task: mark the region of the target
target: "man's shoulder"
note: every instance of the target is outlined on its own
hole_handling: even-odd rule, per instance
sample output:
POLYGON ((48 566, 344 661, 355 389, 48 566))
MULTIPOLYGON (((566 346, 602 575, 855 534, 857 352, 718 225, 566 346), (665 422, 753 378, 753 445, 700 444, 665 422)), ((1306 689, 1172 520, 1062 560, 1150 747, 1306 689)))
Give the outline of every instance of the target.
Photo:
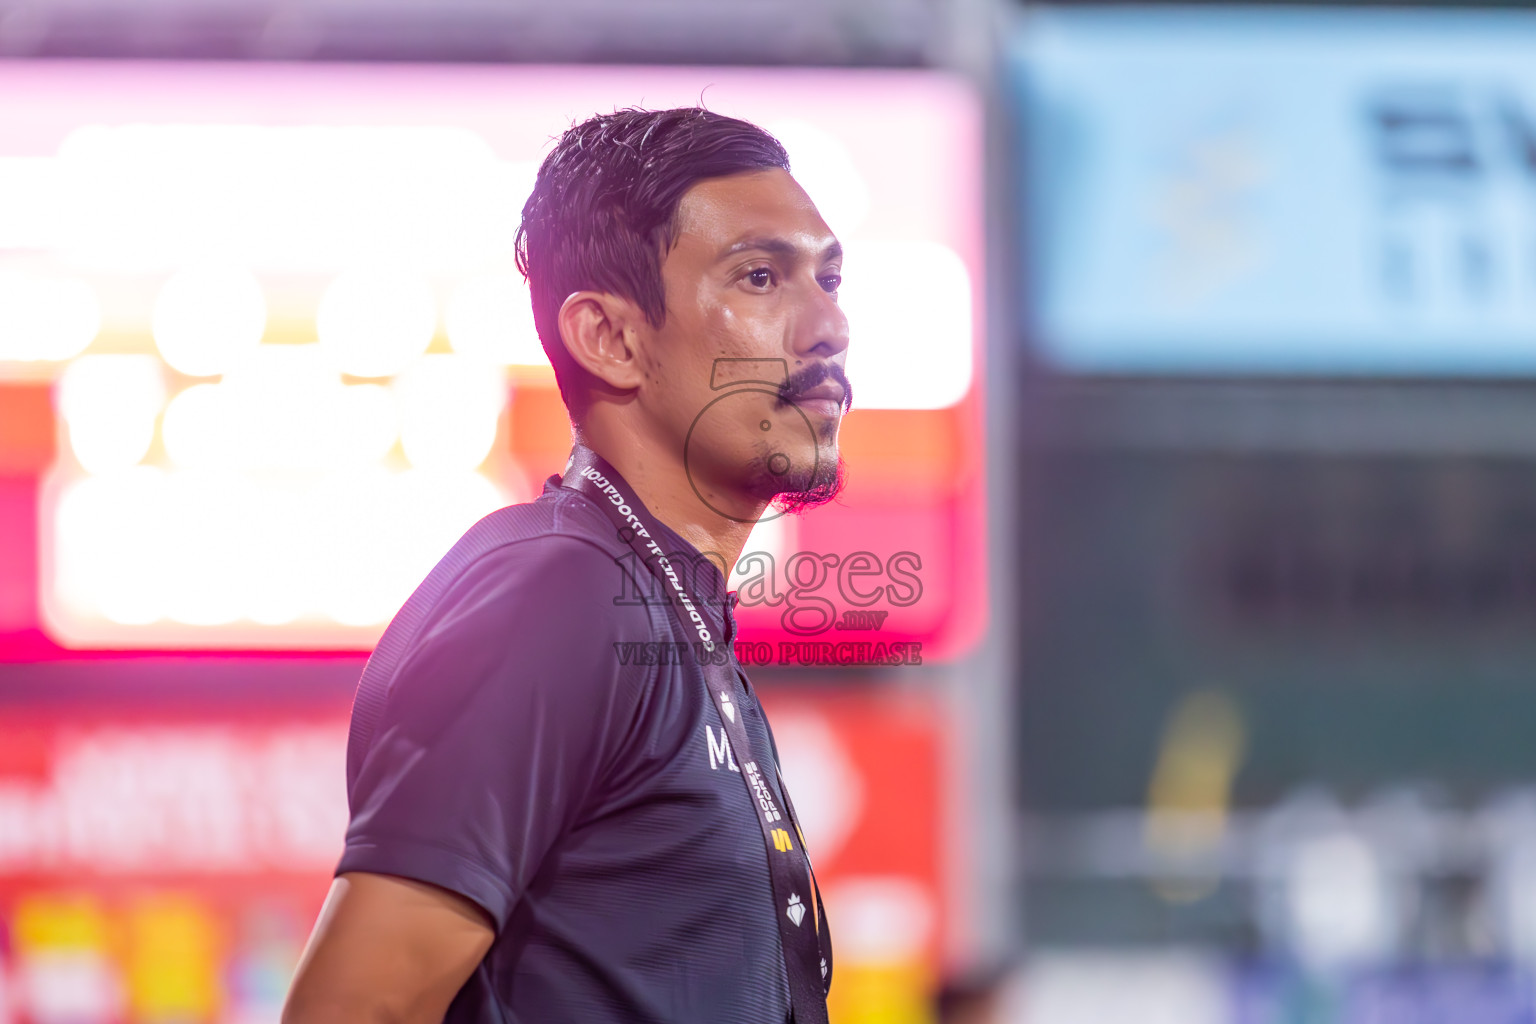
POLYGON ((618 538, 614 528, 591 502, 579 493, 561 488, 549 488, 535 500, 506 506, 486 515, 467 531, 444 558, 445 563, 460 561, 466 564, 493 552, 514 546, 523 557, 553 557, 560 553, 570 554, 586 548, 605 557, 610 562, 629 549, 618 538))
POLYGON ((543 494, 539 500, 504 507, 479 520, 445 556, 422 587, 441 600, 468 588, 476 591, 481 599, 550 603, 595 613, 607 610, 606 620, 623 608, 623 559, 628 550, 599 511, 579 495, 568 492, 543 494))
POLYGON ((623 555, 626 550, 598 509, 573 492, 545 493, 538 500, 499 508, 474 524, 437 564, 400 609, 379 643, 375 660, 391 661, 429 637, 447 632, 518 631, 519 624, 553 615, 592 638, 611 632, 621 639, 653 631, 646 609, 625 601, 623 555))

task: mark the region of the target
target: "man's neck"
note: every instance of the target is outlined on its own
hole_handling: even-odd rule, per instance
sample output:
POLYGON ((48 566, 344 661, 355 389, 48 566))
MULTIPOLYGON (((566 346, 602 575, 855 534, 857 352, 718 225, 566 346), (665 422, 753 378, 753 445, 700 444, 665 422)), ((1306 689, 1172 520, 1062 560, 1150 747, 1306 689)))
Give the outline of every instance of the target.
MULTIPOLYGON (((717 563, 726 579, 744 549, 753 524, 725 517, 710 509, 699 496, 679 453, 669 452, 664 445, 644 443, 634 432, 610 432, 590 429, 575 431, 576 441, 587 446, 614 467, 651 514, 695 547, 703 556, 721 560, 717 563)), ((759 515, 767 505, 756 510, 759 515)))

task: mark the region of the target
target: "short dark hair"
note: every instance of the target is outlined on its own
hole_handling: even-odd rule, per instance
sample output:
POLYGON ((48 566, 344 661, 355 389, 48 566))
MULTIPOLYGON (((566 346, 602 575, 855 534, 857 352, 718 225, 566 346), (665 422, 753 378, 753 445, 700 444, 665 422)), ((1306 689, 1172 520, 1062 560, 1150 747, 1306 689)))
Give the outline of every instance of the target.
POLYGON ((676 238, 676 214, 683 195, 698 181, 768 168, 790 169, 786 151, 779 141, 755 124, 696 107, 654 111, 629 109, 592 117, 565 132, 540 167, 532 193, 525 204, 515 243, 517 266, 529 283, 535 325, 568 409, 574 412, 572 385, 578 369, 561 341, 557 319, 565 298, 577 290, 594 289, 633 300, 655 327, 665 322, 665 300, 660 264, 676 238))

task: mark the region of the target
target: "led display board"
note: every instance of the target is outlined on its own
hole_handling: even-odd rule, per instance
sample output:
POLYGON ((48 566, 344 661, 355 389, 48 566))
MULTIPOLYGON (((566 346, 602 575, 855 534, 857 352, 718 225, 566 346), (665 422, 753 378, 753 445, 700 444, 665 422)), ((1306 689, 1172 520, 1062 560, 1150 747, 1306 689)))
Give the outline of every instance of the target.
MULTIPOLYGON (((133 1024, 276 1021, 306 935, 314 922, 341 850, 347 819, 345 772, 347 690, 322 699, 274 700, 269 694, 204 702, 145 698, 56 700, 22 708, 0 704, 0 948, 4 1021, 133 1024)), ((946 935, 954 926, 944 892, 942 773, 943 715, 931 694, 826 689, 764 696, 797 800, 801 825, 817 853, 817 879, 839 932, 832 1011, 843 1020, 872 1019, 882 1012, 920 1020, 939 974, 946 935)))
POLYGON ((849 71, 25 62, 0 62, 0 105, 0 526, 0 656, 45 658, 53 649, 366 649, 426 570, 479 515, 531 496, 564 462, 570 435, 513 261, 513 236, 538 163, 563 128, 599 110, 699 104, 761 123, 784 141, 794 170, 848 250, 840 299, 854 326, 848 366, 856 403, 843 435, 851 485, 835 507, 764 523, 748 545, 739 614, 751 661, 780 664, 909 663, 953 656, 977 636, 984 614, 979 358, 982 305, 979 107, 966 85, 941 74, 849 71))
POLYGON ((1536 372, 1536 17, 1528 12, 1201 8, 1036 9, 1012 47, 1012 83, 1025 124, 1020 185, 1027 216, 1029 322, 1034 342, 1048 361, 1067 370, 1113 372, 1481 375, 1536 372))

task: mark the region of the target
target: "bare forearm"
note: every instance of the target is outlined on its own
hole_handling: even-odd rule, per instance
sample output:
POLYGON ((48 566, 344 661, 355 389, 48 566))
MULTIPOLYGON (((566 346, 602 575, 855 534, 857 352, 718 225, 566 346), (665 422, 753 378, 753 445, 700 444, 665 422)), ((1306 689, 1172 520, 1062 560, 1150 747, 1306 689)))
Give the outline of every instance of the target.
MULTIPOLYGON (((380 1004, 364 997, 326 996, 313 996, 307 997, 291 995, 283 1009, 280 1024, 417 1024, 409 1015, 401 1012, 398 1008, 380 1004)), ((420 1017, 416 1020, 429 1021, 431 1017, 420 1017)), ((439 1014, 433 1024, 442 1021, 439 1014)))
POLYGON ((489 948, 495 935, 484 913, 461 897, 422 883, 382 875, 350 874, 337 878, 298 966, 281 1019, 283 1024, 440 1024, 452 1000, 489 948))

